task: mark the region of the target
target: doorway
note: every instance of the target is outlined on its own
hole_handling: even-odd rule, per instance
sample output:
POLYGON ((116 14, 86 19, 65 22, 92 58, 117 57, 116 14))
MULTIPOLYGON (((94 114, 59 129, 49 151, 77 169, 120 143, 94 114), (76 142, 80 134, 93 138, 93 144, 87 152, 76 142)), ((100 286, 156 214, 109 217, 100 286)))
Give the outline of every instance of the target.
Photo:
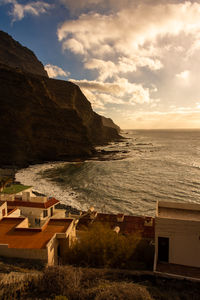
POLYGON ((163 262, 168 262, 169 260, 169 238, 165 237, 158 237, 158 261, 163 262))

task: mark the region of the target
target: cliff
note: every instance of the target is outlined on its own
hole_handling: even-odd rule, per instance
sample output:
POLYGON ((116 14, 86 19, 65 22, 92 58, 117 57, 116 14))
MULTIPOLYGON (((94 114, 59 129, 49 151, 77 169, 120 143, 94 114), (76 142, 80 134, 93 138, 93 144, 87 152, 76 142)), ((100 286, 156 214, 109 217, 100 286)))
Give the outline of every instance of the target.
POLYGON ((118 133, 120 133, 120 129, 121 130, 119 126, 115 124, 111 118, 107 118, 103 116, 101 116, 102 120, 104 126, 110 127, 116 129, 118 133))
POLYGON ((78 157, 85 157, 91 155, 94 151, 94 145, 104 144, 112 140, 116 140, 120 138, 116 129, 103 125, 102 117, 95 113, 92 109, 90 103, 83 94, 78 86, 70 82, 48 78, 44 68, 31 51, 23 47, 9 36, 0 32, 0 39, 0 123, 0 165, 12 165, 23 166, 31 163, 35 163, 50 160, 60 160, 78 157), (15 58, 21 56, 16 67, 17 59, 9 60, 9 54, 5 54, 6 45, 12 44, 15 46, 8 52, 16 54, 15 58), (20 56, 20 46, 22 51, 20 56))
POLYGON ((35 74, 44 76, 48 77, 47 73, 44 68, 42 64, 37 58, 33 52, 27 48, 22 46, 21 44, 14 40, 11 36, 6 33, 2 31, 0 31, 0 63, 9 66, 13 68, 19 69, 26 72, 30 72, 35 74))

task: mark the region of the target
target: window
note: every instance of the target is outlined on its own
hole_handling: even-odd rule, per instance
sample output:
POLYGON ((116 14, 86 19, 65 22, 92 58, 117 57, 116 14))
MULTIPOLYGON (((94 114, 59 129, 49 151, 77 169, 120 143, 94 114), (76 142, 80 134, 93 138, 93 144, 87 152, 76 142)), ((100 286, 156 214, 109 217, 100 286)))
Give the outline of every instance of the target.
POLYGON ((4 208, 2 211, 2 216, 5 216, 6 213, 4 208))
POLYGON ((50 210, 50 215, 53 216, 53 207, 51 207, 50 210))
POLYGON ((43 216, 44 218, 48 216, 48 210, 43 210, 43 216))

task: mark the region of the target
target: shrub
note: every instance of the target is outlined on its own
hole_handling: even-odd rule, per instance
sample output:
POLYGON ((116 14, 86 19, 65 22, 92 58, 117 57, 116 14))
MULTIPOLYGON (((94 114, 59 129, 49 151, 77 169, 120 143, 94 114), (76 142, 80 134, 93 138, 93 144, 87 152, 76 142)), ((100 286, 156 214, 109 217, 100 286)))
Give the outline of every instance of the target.
POLYGON ((137 284, 130 283, 124 282, 109 282, 105 281, 100 284, 94 289, 89 293, 93 294, 94 299, 93 297, 89 299, 102 300, 108 300, 106 299, 113 300, 142 300, 153 300, 150 295, 146 288, 137 284))
POLYGON ((65 262, 77 265, 89 266, 98 267, 104 267, 125 268, 129 267, 135 251, 138 244, 140 240, 139 234, 126 236, 118 234, 112 230, 108 227, 101 224, 95 224, 90 228, 82 232, 79 240, 72 248, 68 250, 65 260, 65 262))

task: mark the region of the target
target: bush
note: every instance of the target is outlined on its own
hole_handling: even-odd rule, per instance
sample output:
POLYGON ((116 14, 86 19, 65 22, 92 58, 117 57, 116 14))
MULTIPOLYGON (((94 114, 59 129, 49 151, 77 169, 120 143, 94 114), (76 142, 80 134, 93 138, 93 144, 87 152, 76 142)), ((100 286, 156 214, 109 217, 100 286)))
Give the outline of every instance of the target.
POLYGON ((52 297, 53 296, 63 295, 68 297, 71 299, 76 299, 80 291, 82 272, 80 269, 76 268, 76 269, 70 266, 66 267, 60 266, 55 266, 53 267, 47 267, 44 271, 42 276, 40 280, 41 281, 42 291, 43 293, 47 294, 52 297))
POLYGON ((96 289, 96 295, 94 299, 97 300, 108 300, 106 299, 113 300, 141 300, 153 300, 150 295, 146 288, 137 284, 130 283, 124 282, 117 282, 119 283, 113 282, 114 283, 108 282, 103 283, 105 284, 99 285, 96 289))
POLYGON ((79 240, 68 252, 65 258, 65 262, 72 264, 86 266, 100 267, 104 267, 125 268, 130 267, 137 245, 139 244, 140 238, 139 234, 126 236, 118 234, 112 230, 108 227, 101 224, 95 224, 90 228, 82 232, 79 240))

